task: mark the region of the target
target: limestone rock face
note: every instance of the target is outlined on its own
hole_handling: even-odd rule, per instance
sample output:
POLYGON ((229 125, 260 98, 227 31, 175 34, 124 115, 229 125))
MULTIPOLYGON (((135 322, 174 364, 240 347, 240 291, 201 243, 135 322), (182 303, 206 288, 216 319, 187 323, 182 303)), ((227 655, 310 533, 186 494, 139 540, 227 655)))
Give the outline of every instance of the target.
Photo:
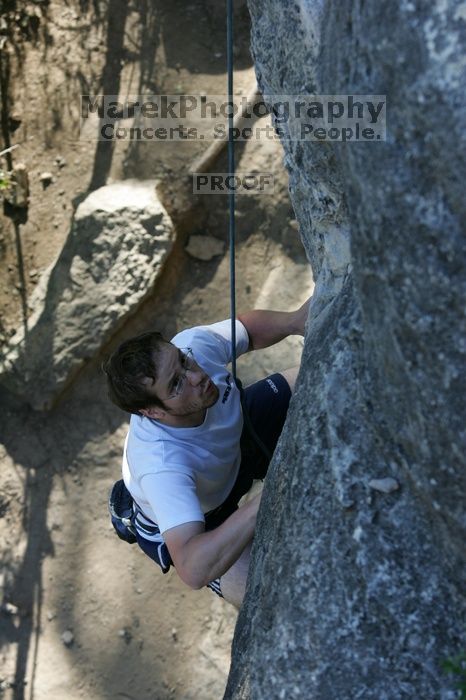
POLYGON ((454 680, 443 672, 441 662, 466 649, 466 588, 465 584, 466 338, 466 199, 464 195, 466 125, 464 44, 466 36, 466 10, 463 2, 364 3, 354 0, 284 3, 279 0, 249 0, 253 26, 253 49, 259 84, 264 96, 300 94, 387 94, 387 142, 355 144, 284 142, 292 199, 316 282, 298 384, 284 431, 266 482, 255 540, 247 595, 238 620, 226 698, 296 698, 360 700, 451 700, 458 697, 454 680))
POLYGON ((85 360, 93 356, 129 315, 133 313, 151 290, 174 241, 174 231, 170 220, 155 194, 155 182, 127 180, 100 188, 92 193, 77 208, 72 228, 62 252, 39 284, 32 302, 34 311, 28 322, 27 334, 23 330, 14 336, 1 363, 1 383, 12 391, 26 397, 35 408, 42 409, 48 407, 85 360))

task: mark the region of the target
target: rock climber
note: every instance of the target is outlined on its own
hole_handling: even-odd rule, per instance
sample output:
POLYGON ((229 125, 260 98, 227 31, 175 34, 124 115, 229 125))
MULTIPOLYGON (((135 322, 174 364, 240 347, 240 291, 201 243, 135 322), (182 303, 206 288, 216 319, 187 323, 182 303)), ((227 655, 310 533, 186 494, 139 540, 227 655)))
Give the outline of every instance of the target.
MULTIPOLYGON (((123 342, 104 364, 111 401, 132 414, 123 454, 123 480, 133 499, 135 535, 140 548, 166 571, 173 565, 183 581, 194 590, 207 586, 239 608, 244 594, 251 546, 260 500, 260 493, 239 507, 238 502, 250 489, 254 479, 265 478, 269 460, 261 450, 244 422, 239 390, 228 368, 232 358, 231 321, 227 320, 181 331, 169 343, 157 332, 148 332, 123 342)), ((297 374, 296 367, 255 382, 244 390, 243 401, 256 434, 272 454, 280 435, 297 374)), ((239 315, 235 324, 237 355, 271 346, 290 335, 303 335, 308 309, 309 300, 292 312, 253 310, 239 315)))

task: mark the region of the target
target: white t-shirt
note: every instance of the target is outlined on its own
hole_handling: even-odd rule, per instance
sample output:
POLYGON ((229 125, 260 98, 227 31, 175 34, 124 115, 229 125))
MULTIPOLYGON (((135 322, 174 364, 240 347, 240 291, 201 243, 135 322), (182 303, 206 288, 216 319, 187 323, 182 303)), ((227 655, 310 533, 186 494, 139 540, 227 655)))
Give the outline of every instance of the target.
MULTIPOLYGON (((173 527, 192 521, 204 521, 204 514, 220 505, 226 498, 234 485, 241 461, 240 440, 243 424, 239 391, 235 385, 231 374, 226 367, 231 360, 231 322, 227 321, 185 330, 175 336, 171 342, 179 348, 192 347, 195 360, 219 388, 219 397, 215 405, 207 409, 204 421, 200 426, 184 428, 170 427, 144 416, 132 414, 123 457, 123 479, 133 497, 147 517, 158 524, 161 533, 173 527)), ((237 356, 247 351, 249 344, 248 332, 240 321, 236 321, 237 356)), ((146 539, 152 538, 144 532, 146 539)))

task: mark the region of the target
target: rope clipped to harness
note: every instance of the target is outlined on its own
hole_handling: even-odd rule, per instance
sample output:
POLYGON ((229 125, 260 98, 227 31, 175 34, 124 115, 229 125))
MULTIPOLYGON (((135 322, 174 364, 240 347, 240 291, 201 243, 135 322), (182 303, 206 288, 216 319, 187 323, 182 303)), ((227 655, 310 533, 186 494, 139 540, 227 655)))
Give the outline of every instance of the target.
MULTIPOLYGON (((235 166, 234 141, 233 90, 233 0, 227 0, 227 78, 228 102, 231 106, 228 118, 228 171, 230 178, 230 182, 234 182, 235 166)), ((230 307, 231 329, 232 355, 232 372, 235 382, 237 378, 236 363, 236 299, 235 295, 236 283, 235 252, 236 235, 235 224, 235 193, 232 187, 228 193, 229 213, 229 232, 230 254, 230 307)))
POLYGON ((250 418, 249 412, 247 408, 245 399, 244 390, 240 379, 236 377, 236 384, 240 392, 240 397, 243 415, 244 422, 250 434, 259 448, 267 458, 270 461, 272 457, 272 454, 256 432, 254 427, 250 418))
MULTIPOLYGON (((246 406, 242 384, 237 375, 236 330, 236 277, 235 254, 236 237, 235 220, 235 192, 232 188, 228 193, 229 211, 229 240, 230 262, 230 308, 232 355, 232 374, 240 393, 244 421, 246 426, 257 445, 269 460, 273 456, 255 431, 246 406)), ((227 79, 228 103, 233 105, 233 0, 227 0, 227 79)), ((234 181, 235 169, 234 136, 234 123, 233 108, 229 109, 228 126, 228 173, 230 177, 230 181, 234 181)))
MULTIPOLYGON (((163 573, 167 573, 173 563, 170 554, 157 525, 145 515, 126 487, 121 478, 113 484, 108 497, 108 506, 112 524, 119 538, 131 544, 138 542, 141 547, 161 568, 163 573), (148 536, 147 540, 141 535, 141 531, 148 536)), ((242 384, 237 376, 236 363, 236 301, 235 297, 236 281, 235 258, 235 193, 232 189, 229 193, 229 229, 230 251, 230 295, 232 354, 232 375, 240 393, 244 422, 251 436, 267 458, 271 459, 271 453, 258 436, 252 424, 246 404, 242 384)), ((227 55, 228 77, 228 101, 233 105, 233 0, 227 0, 227 55)), ((233 108, 229 113, 228 148, 228 168, 230 177, 235 175, 233 108)), ((217 580, 208 584, 217 594, 221 595, 217 580)))

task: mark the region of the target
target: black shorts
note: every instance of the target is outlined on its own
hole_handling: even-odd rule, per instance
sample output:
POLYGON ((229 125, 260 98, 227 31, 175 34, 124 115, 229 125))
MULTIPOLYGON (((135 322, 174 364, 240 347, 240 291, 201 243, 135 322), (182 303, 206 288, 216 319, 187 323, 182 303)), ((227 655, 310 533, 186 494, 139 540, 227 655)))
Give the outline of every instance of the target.
MULTIPOLYGON (((284 425, 291 396, 291 391, 287 381, 281 374, 277 373, 256 382, 244 389, 244 401, 254 430, 272 456, 284 425)), ((223 504, 205 515, 206 530, 211 530, 219 525, 237 509, 239 500, 249 491, 255 479, 263 479, 267 472, 270 460, 264 453, 258 445, 248 428, 246 419, 241 438, 241 464, 237 479, 230 494, 223 504)))

